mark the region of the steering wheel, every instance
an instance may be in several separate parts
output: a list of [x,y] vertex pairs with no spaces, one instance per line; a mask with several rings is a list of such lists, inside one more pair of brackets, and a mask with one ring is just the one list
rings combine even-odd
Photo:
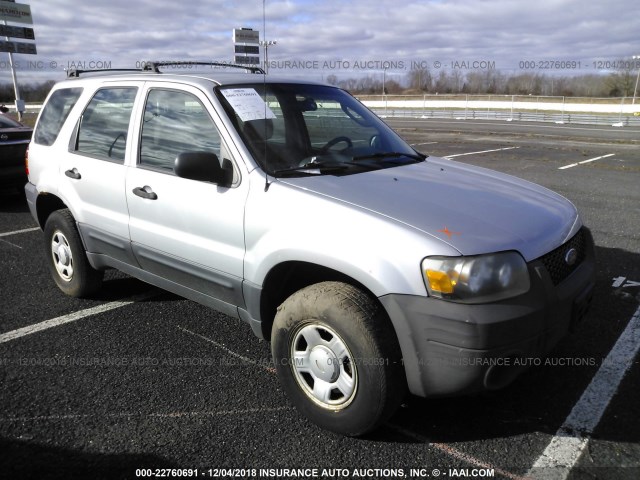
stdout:
[[321,154],[325,154],[335,145],[344,141],[348,146],[340,151],[343,151],[349,148],[353,147],[353,143],[351,139],[345,136],[338,136],[327,142],[320,150]]

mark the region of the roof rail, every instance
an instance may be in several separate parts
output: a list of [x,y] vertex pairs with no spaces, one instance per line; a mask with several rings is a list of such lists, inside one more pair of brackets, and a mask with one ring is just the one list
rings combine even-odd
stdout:
[[79,78],[81,74],[89,73],[112,72],[140,72],[142,69],[134,69],[128,68],[130,69],[94,69],[88,70],[74,69],[70,69],[66,71],[67,75],[67,78]]
[[90,69],[92,70],[71,69],[67,70],[67,78],[79,78],[81,74],[90,73],[113,72],[138,72],[155,73],[159,74],[164,73],[159,69],[162,67],[176,65],[216,66],[243,69],[248,70],[252,73],[265,74],[265,71],[260,67],[235,64],[220,62],[179,61],[150,61],[148,62],[142,62],[141,68],[134,69],[130,68]]
[[162,67],[176,65],[214,66],[234,68],[249,70],[252,73],[261,74],[265,74],[265,72],[261,67],[220,62],[211,62],[189,61],[152,61],[148,62],[145,62],[143,66],[143,70],[148,71],[152,71],[156,73],[162,73],[159,68]]

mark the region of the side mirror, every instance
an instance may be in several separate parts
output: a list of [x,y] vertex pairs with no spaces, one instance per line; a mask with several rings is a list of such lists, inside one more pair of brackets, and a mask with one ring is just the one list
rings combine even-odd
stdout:
[[174,171],[177,176],[188,179],[202,181],[207,181],[218,185],[225,186],[231,184],[232,170],[231,163],[225,160],[225,165],[221,167],[218,157],[214,153],[208,152],[183,152],[178,155],[174,163]]

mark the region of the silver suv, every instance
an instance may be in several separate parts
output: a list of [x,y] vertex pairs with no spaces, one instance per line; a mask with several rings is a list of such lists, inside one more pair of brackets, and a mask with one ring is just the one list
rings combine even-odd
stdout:
[[335,87],[247,73],[220,72],[214,76],[163,74],[157,65],[149,72],[77,74],[53,87],[38,120],[28,156],[29,183],[25,187],[32,214],[44,231],[46,253],[53,278],[62,291],[72,296],[89,296],[100,288],[104,269],[113,268],[247,322],[258,337],[271,339],[273,359],[281,383],[296,407],[317,425],[345,435],[361,435],[375,428],[393,413],[407,391],[422,397],[456,395],[506,386],[535,358],[546,354],[584,315],[591,301],[595,274],[593,240],[571,202],[545,188],[499,173],[420,154],[348,93]]

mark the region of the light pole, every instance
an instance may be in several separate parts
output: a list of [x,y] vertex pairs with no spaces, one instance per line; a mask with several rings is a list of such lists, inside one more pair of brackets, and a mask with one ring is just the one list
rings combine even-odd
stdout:
[[383,96],[386,95],[386,68],[383,68],[383,85],[382,92]]
[[263,46],[265,54],[265,70],[267,74],[269,69],[268,60],[268,49],[269,47],[277,45],[277,40],[271,41],[264,41],[264,40],[259,42],[261,46]]
[[382,91],[383,97],[382,97],[385,103],[385,117],[387,116],[388,104],[388,98],[386,92],[386,72],[387,68],[383,68],[383,84]]
[[[638,85],[638,81],[640,78],[640,68],[639,66],[635,85],[633,99],[632,104],[635,104],[636,97],[637,93]],[[634,55],[632,58],[635,60],[640,60],[640,55]]]
[[[11,71],[14,88],[15,98],[15,104],[18,117],[18,121],[22,121],[23,116],[22,113],[21,106],[23,103],[21,99],[19,87],[16,74],[16,69],[12,53],[11,51],[8,51],[9,63]],[[7,21],[5,20],[1,23],[5,26],[7,25]],[[7,36],[5,38],[8,43],[11,39]]]

